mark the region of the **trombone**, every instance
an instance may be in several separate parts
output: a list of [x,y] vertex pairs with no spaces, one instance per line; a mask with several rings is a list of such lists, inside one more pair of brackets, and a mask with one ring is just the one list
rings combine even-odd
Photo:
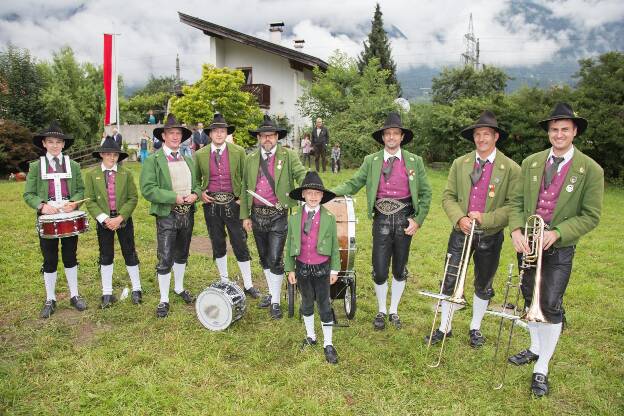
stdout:
[[[496,371],[496,360],[500,345],[504,320],[510,320],[511,324],[505,353],[507,357],[509,353],[515,325],[527,327],[527,322],[549,322],[543,314],[540,304],[542,275],[541,271],[543,252],[543,243],[544,233],[547,227],[542,217],[538,215],[531,215],[525,223],[524,238],[529,248],[529,252],[522,255],[519,273],[519,280],[517,285],[512,284],[513,270],[513,264],[509,265],[503,309],[508,305],[508,299],[510,290],[515,287],[517,291],[514,304],[514,309],[512,313],[487,310],[487,314],[500,317],[499,328],[493,360],[493,375]],[[532,301],[526,313],[518,308],[521,292],[521,287],[525,271],[535,267],[535,277]],[[507,365],[505,365],[499,382],[493,389],[498,390],[503,387],[506,374]]]
[[[450,265],[451,254],[447,252],[447,257],[444,269],[444,276],[441,283],[439,293],[435,293],[426,291],[419,291],[419,294],[437,299],[438,300],[436,306],[428,343],[427,348],[430,349],[433,334],[435,330],[438,315],[440,311],[441,302],[445,301],[451,303],[450,313],[448,319],[445,324],[445,328],[441,346],[437,361],[428,366],[434,369],[440,365],[442,357],[444,351],[445,343],[449,327],[452,321],[455,310],[454,305],[465,305],[466,301],[464,297],[464,286],[470,258],[473,237],[475,233],[476,220],[474,218],[471,222],[470,234],[465,235],[464,240],[461,257],[457,265]],[[452,295],[447,295],[443,294],[444,284],[447,276],[455,276],[456,279]],[[454,274],[448,270],[452,267],[458,271]]]

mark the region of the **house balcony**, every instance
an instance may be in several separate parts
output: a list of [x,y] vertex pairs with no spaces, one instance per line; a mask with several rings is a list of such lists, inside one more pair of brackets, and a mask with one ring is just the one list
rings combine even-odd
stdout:
[[270,109],[270,85],[262,84],[247,84],[242,86],[241,85],[241,90],[253,94],[256,98],[260,107],[264,109]]

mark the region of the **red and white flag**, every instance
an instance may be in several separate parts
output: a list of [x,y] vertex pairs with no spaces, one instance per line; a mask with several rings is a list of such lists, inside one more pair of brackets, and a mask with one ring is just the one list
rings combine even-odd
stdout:
[[104,34],[104,48],[103,71],[103,79],[106,105],[105,112],[105,125],[115,124],[118,123],[118,84],[116,56],[116,44],[115,35],[111,34]]

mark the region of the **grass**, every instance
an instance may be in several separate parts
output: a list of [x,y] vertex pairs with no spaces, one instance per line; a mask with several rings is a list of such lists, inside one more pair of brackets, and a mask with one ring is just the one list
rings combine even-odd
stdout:
[[[156,252],[154,220],[147,213],[147,202],[141,199],[134,217],[145,303],[137,307],[126,300],[105,311],[98,309],[101,286],[97,263],[97,241],[94,229],[79,237],[79,286],[90,308],[82,314],[70,309],[62,266],[57,285],[58,310],[49,321],[37,318],[45,297],[40,270],[41,260],[32,211],[22,202],[23,183],[0,182],[0,192],[4,197],[0,215],[0,414],[48,415],[65,414],[349,414],[361,415],[433,414],[587,415],[624,413],[624,349],[622,273],[624,269],[621,238],[624,228],[618,208],[624,204],[624,191],[610,188],[606,191],[601,225],[579,243],[565,302],[569,326],[563,334],[551,365],[551,395],[543,400],[532,400],[527,392],[532,368],[509,368],[503,391],[492,390],[491,359],[498,320],[486,317],[482,329],[489,342],[479,351],[468,347],[469,308],[455,314],[454,337],[450,340],[440,369],[426,367],[433,358],[422,342],[432,320],[432,302],[417,294],[420,289],[438,290],[450,225],[439,204],[447,172],[429,171],[434,197],[429,217],[413,242],[409,266],[411,275],[399,311],[405,328],[374,333],[371,323],[377,308],[371,277],[371,222],[366,216],[364,189],[357,195],[357,313],[349,328],[336,328],[333,338],[341,360],[336,367],[325,364],[321,346],[303,352],[298,349],[305,332],[299,319],[268,320],[267,311],[255,307],[256,301],[250,301],[244,317],[224,332],[214,333],[202,328],[193,309],[172,297],[170,318],[159,320],[154,317],[159,294],[155,274]],[[210,253],[191,254],[186,281],[187,288],[197,294],[218,276]],[[508,237],[504,243],[501,265],[495,281],[496,303],[501,302],[507,266],[514,259],[513,251]],[[116,294],[130,283],[117,245],[114,284]],[[264,289],[253,238],[249,238],[255,282]],[[512,346],[513,352],[528,346],[528,333],[519,328]],[[334,186],[354,173],[346,170],[339,175],[323,174],[327,186]],[[197,211],[195,235],[207,235],[201,211]],[[467,298],[472,299],[472,277],[468,277]],[[344,320],[341,300],[336,303],[338,317]],[[236,261],[230,256],[230,273],[237,273]],[[129,164],[137,174],[140,168],[135,164]]]

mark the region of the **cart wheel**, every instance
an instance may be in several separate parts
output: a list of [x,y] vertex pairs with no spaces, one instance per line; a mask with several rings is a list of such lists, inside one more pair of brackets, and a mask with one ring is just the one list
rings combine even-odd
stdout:
[[294,285],[289,282],[287,282],[287,291],[288,313],[288,317],[291,318],[294,316],[295,304],[295,293],[296,289],[295,285]]
[[345,289],[344,304],[344,308],[347,319],[351,320],[354,318],[356,310],[356,288],[355,279],[351,279]]

